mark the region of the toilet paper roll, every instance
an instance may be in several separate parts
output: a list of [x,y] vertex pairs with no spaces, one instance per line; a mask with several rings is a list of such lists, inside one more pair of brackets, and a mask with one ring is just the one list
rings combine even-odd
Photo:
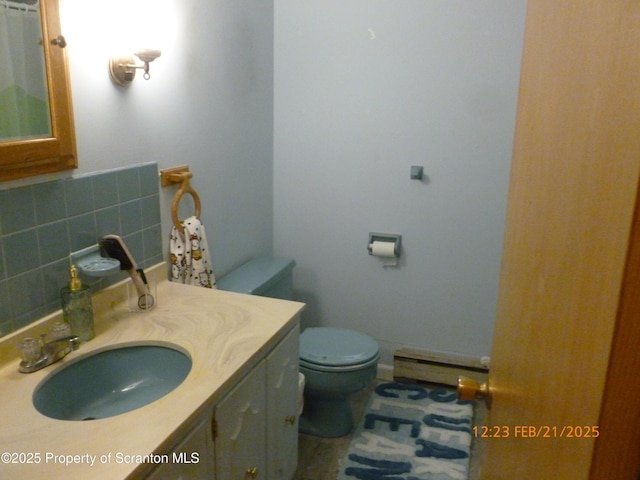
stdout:
[[370,244],[371,248],[372,255],[375,256],[387,258],[395,258],[395,254],[394,249],[395,245],[393,242],[375,241]]
[[394,251],[395,245],[393,242],[375,241],[370,244],[371,250],[371,255],[380,257],[386,260],[383,263],[384,266],[397,266],[397,258]]

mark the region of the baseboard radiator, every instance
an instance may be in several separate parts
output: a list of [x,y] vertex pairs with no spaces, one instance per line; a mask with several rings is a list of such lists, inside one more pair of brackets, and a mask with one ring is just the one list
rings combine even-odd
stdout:
[[488,377],[488,367],[478,360],[446,354],[406,348],[400,348],[394,352],[394,361],[393,376],[395,381],[414,381],[453,386],[457,386],[457,380],[459,376],[466,376],[481,383],[486,381]]

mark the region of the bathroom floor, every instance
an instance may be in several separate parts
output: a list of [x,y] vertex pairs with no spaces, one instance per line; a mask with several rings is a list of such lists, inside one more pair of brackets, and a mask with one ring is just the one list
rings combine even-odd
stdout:
[[[299,439],[298,468],[292,480],[336,480],[342,460],[348,449],[352,435],[334,439],[329,439],[300,434]],[[470,474],[469,480],[478,480],[480,472],[480,460],[483,454],[483,445],[481,439],[474,439],[472,444]],[[368,388],[352,396],[352,404],[356,424],[359,422],[375,384],[373,384]],[[474,416],[474,425],[483,425],[485,410],[484,402],[476,402]]]

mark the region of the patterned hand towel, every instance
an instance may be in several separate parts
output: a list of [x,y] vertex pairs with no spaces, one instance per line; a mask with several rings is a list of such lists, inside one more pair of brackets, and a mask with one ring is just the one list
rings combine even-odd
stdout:
[[171,280],[175,282],[209,288],[215,288],[215,279],[213,274],[211,260],[204,227],[197,217],[193,216],[183,220],[184,232],[180,232],[174,225],[172,229],[170,240]]

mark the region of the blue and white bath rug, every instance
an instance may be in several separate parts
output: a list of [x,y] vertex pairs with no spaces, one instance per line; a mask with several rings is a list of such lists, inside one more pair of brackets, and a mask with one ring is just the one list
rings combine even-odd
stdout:
[[363,418],[350,444],[348,453],[342,463],[337,480],[468,480],[473,408],[472,402],[458,401],[455,392],[442,388],[429,389],[419,385],[394,383],[383,383],[378,385],[369,401]]

